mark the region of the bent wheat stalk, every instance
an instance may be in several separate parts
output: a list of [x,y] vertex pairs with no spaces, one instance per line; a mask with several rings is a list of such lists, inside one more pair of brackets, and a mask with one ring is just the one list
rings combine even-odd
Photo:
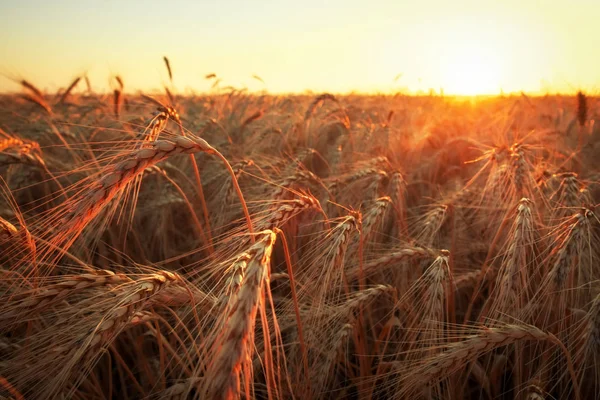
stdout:
[[[530,325],[507,325],[503,327],[486,329],[482,333],[470,336],[459,342],[451,343],[446,350],[424,361],[420,367],[412,369],[409,373],[404,375],[400,380],[407,385],[398,393],[404,396],[417,389],[421,385],[427,385],[434,381],[438,381],[460,370],[468,363],[497,348],[515,343],[522,340],[537,341],[546,341],[556,345],[562,350],[566,359],[574,388],[574,396],[579,399],[579,388],[576,381],[575,374],[570,354],[560,340],[550,332],[546,332]],[[396,364],[400,366],[401,362]]]
[[[67,205],[68,208],[62,217],[55,220],[54,230],[63,234],[58,236],[60,241],[64,241],[63,252],[66,252],[87,224],[99,214],[109,202],[117,196],[146,169],[172,156],[179,154],[191,154],[202,152],[215,155],[222,159],[234,177],[235,175],[225,157],[203,139],[196,137],[175,136],[171,139],[163,139],[149,143],[146,147],[132,151],[120,161],[105,168],[101,173],[102,177],[84,191],[80,193],[73,203]],[[240,188],[235,179],[233,181],[245,214],[247,226],[253,240],[253,234],[252,222]]]

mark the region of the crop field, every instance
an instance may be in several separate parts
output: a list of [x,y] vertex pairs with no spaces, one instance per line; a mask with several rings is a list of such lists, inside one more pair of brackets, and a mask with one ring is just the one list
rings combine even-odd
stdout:
[[600,199],[600,102],[594,96],[507,96],[472,98],[393,95],[260,95],[230,88],[201,95],[126,93],[121,79],[112,94],[84,90],[83,78],[58,94],[46,93],[24,80],[21,94],[0,95],[0,399],[594,399],[600,392],[600,223],[595,211]]

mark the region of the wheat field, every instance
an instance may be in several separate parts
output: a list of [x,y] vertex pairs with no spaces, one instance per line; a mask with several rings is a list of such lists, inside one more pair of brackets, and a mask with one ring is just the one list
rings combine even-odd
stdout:
[[395,95],[262,95],[231,89],[200,95],[125,93],[121,77],[113,94],[86,91],[83,76],[57,95],[43,92],[24,80],[22,94],[0,96],[0,399],[585,399],[600,398],[600,225],[594,209],[600,201],[600,126],[600,103],[593,97],[516,95],[475,99]]

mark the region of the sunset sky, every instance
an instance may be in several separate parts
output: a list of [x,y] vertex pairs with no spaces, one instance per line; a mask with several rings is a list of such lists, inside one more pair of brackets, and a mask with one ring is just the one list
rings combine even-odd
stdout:
[[[25,78],[42,88],[53,91],[65,86],[76,76],[87,72],[95,90],[109,90],[109,76],[119,73],[124,79],[127,90],[159,88],[169,80],[161,57],[168,56],[173,66],[175,86],[178,90],[209,90],[210,84],[203,76],[214,72],[223,80],[221,85],[276,92],[327,91],[333,92],[418,90],[443,89],[446,94],[490,94],[523,90],[534,93],[586,91],[597,92],[600,87],[600,30],[600,0],[537,0],[471,1],[461,0],[385,1],[321,0],[283,1],[268,0],[170,1],[68,1],[64,0],[46,1],[0,1],[0,91],[19,90],[19,86],[8,78]],[[266,84],[252,78],[253,74],[259,75]]]

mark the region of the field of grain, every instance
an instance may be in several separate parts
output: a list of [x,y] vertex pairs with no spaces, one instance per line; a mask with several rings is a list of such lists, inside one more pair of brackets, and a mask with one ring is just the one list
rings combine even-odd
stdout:
[[67,90],[50,96],[24,84],[23,94],[0,96],[0,398],[37,399],[593,399],[600,393],[600,226],[595,210],[600,194],[600,105],[594,97],[519,95],[478,99],[369,95],[260,95],[232,90],[202,96],[125,94],[119,87],[109,95]]

